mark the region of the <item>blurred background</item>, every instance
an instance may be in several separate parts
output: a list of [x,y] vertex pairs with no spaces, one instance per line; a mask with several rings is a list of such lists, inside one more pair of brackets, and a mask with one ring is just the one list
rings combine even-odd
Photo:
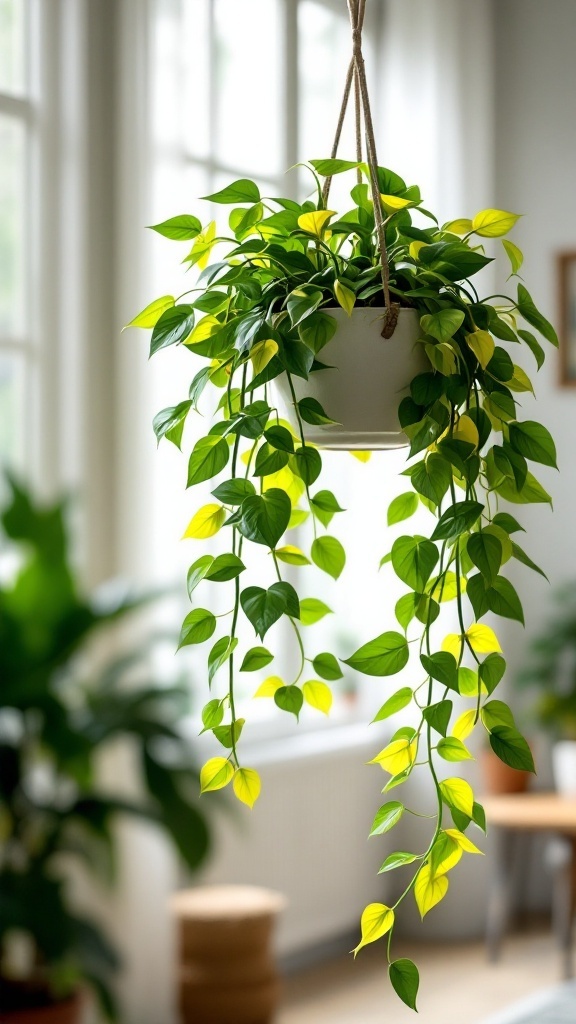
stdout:
[[[383,701],[380,683],[348,674],[340,688],[331,721],[319,723],[311,712],[296,729],[266,701],[252,708],[247,760],[261,771],[265,792],[253,815],[232,812],[218,796],[198,803],[194,791],[173,790],[183,782],[151,742],[165,729],[181,760],[206,755],[196,720],[206,682],[191,656],[174,656],[173,636],[186,609],[185,572],[195,554],[181,537],[198,500],[185,491],[185,459],[170,445],[157,447],[150,423],[155,412],[184,398],[190,372],[187,352],[148,360],[146,336],[120,330],[155,295],[178,294],[186,288],[173,246],[144,227],[185,211],[206,217],[196,199],[239,177],[253,177],[268,195],[303,197],[309,188],[296,163],[329,154],[351,47],[345,0],[0,0],[0,461],[25,488],[3,485],[4,533],[0,550],[0,588],[7,590],[22,568],[22,541],[36,568],[38,605],[64,600],[112,623],[113,630],[91,644],[89,628],[65,635],[82,659],[69,666],[69,646],[49,656],[64,669],[67,715],[81,681],[86,706],[67,735],[54,730],[43,740],[76,785],[73,807],[90,833],[98,831],[94,811],[76,806],[89,785],[109,801],[153,802],[152,825],[132,807],[120,822],[109,805],[99,839],[119,844],[113,897],[71,868],[77,900],[101,921],[124,960],[116,985],[127,1024],[168,1024],[173,1021],[175,941],[168,910],[169,894],[191,881],[255,883],[283,892],[289,901],[278,928],[277,953],[288,976],[282,1023],[382,1021],[392,1005],[396,1022],[410,1013],[392,1001],[376,950],[353,967],[336,958],[351,948],[361,908],[391,891],[376,873],[388,847],[365,838],[379,800],[380,780],[365,764],[379,739],[365,727]],[[426,205],[445,221],[494,206],[524,214],[515,231],[534,299],[553,322],[561,320],[559,254],[576,250],[576,60],[576,4],[564,0],[368,0],[364,47],[374,105],[380,162],[421,186]],[[560,475],[545,469],[541,477],[555,504],[522,510],[527,550],[550,578],[520,576],[527,630],[506,622],[498,627],[510,668],[505,686],[539,760],[538,789],[552,789],[551,738],[558,738],[556,707],[540,708],[537,692],[514,687],[514,680],[534,659],[529,642],[549,630],[540,682],[562,679],[563,720],[576,719],[576,699],[570,692],[576,613],[574,594],[564,589],[576,580],[574,438],[576,426],[576,366],[567,338],[563,358],[553,351],[537,378],[538,417],[557,439]],[[450,897],[422,929],[415,916],[405,923],[409,950],[417,941],[423,969],[422,1019],[435,1024],[441,993],[454,984],[452,1009],[472,1024],[560,977],[561,962],[548,921],[554,872],[546,840],[524,843],[518,907],[531,915],[496,967],[488,968],[483,948],[491,864],[477,858],[455,875]],[[349,510],[338,522],[338,534],[350,553],[341,588],[315,579],[313,591],[339,613],[316,628],[343,656],[386,627],[398,595],[376,569],[388,546],[384,511],[400,486],[403,452],[385,452],[364,465],[346,454],[327,457],[328,472]],[[132,654],[158,634],[137,686],[157,685],[182,704],[127,713],[97,744],[89,723],[105,716],[93,693],[111,705],[126,649]],[[0,741],[20,735],[14,699],[0,697]],[[123,579],[146,606],[133,613],[128,591],[112,594],[97,589],[109,579]],[[485,293],[501,291],[507,274],[497,267],[485,281]],[[69,767],[67,746],[81,735],[84,762]],[[178,824],[186,812],[194,823],[192,848]],[[458,989],[439,943],[447,943],[460,980]],[[347,126],[339,155],[353,154],[352,127]],[[61,516],[54,508],[64,492],[74,496]],[[482,790],[481,755],[469,773]],[[4,672],[16,679],[17,659],[6,656]],[[407,826],[400,845],[409,850],[414,837]],[[563,297],[570,311],[570,269]]]

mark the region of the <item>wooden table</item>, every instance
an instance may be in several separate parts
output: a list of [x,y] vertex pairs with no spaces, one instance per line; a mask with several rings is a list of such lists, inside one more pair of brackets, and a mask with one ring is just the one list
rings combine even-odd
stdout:
[[517,870],[518,839],[535,834],[545,834],[564,838],[569,855],[560,859],[554,870],[553,920],[563,953],[564,977],[572,978],[572,928],[574,912],[576,908],[576,800],[562,797],[554,793],[522,793],[486,797],[482,799],[486,814],[488,825],[492,827],[496,843],[493,878],[489,897],[487,927],[487,945],[490,958],[497,961],[508,922]]

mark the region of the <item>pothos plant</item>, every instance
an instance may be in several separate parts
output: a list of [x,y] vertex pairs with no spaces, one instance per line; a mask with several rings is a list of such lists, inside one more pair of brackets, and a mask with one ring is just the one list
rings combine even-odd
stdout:
[[[150,354],[177,344],[202,361],[186,398],[155,416],[154,433],[180,447],[185,421],[209,384],[219,392],[216,420],[189,455],[187,487],[213,480],[213,501],[196,511],[184,535],[204,542],[222,530],[228,537],[225,554],[203,553],[188,570],[188,590],[193,606],[182,626],[180,646],[209,642],[217,628],[217,617],[196,598],[215,584],[231,588],[229,623],[207,653],[209,698],[202,712],[203,723],[225,750],[202,767],[203,792],[231,785],[237,797],[252,807],[261,789],[258,774],[243,763],[236,693],[238,675],[267,668],[275,655],[261,644],[238,652],[238,617],[247,617],[262,644],[272,624],[284,617],[302,657],[294,678],[267,677],[255,692],[297,717],[304,701],[327,714],[332,700],[329,683],[343,674],[338,657],[309,645],[306,630],[330,611],[320,599],[302,595],[284,577],[285,567],[314,565],[337,580],[345,564],[344,546],[329,530],[344,497],[321,487],[322,453],[306,439],[307,424],[330,424],[330,412],[311,396],[298,397],[293,380],[324,372],[323,352],[337,329],[329,309],[384,306],[374,201],[379,204],[385,223],[390,293],[397,304],[417,310],[429,369],[416,375],[399,402],[399,419],[410,445],[405,490],[388,508],[391,527],[423,509],[429,515],[427,532],[398,536],[382,560],[408,589],[395,606],[397,625],[365,643],[343,663],[370,676],[388,677],[410,668],[408,684],[389,694],[375,718],[379,723],[405,709],[410,718],[372,760],[388,777],[370,835],[387,834],[411,809],[388,795],[422,767],[430,772],[436,793],[428,843],[423,851],[390,853],[380,871],[409,870],[408,879],[394,905],[370,904],[362,914],[360,948],[386,935],[391,982],[402,1001],[415,1009],[419,971],[409,959],[392,960],[393,925],[400,905],[413,893],[422,917],[448,893],[449,872],[464,855],[480,852],[467,834],[471,823],[485,830],[485,815],[468,782],[450,767],[471,757],[466,741],[476,727],[485,729],[494,752],[513,768],[535,770],[531,754],[506,704],[492,696],[507,667],[495,631],[482,621],[488,612],[523,623],[521,600],[502,570],[510,559],[541,572],[515,540],[522,527],[499,503],[550,502],[550,497],[529,469],[529,463],[556,466],[555,444],[544,425],[519,419],[519,402],[533,385],[511,354],[518,345],[529,349],[540,369],[545,355],[540,342],[521,320],[555,346],[558,338],[519,279],[514,295],[479,296],[474,277],[493,260],[484,250],[484,240],[501,239],[513,276],[518,276],[524,256],[506,236],[519,217],[493,208],[440,226],[433,214],[422,208],[420,191],[386,168],[378,168],[378,196],[365,164],[335,159],[310,161],[316,192],[305,203],[262,197],[254,181],[241,179],[205,199],[231,208],[225,233],[187,213],[152,228],[170,240],[193,242],[184,262],[201,270],[194,286],[176,298],[164,295],[145,308],[130,325],[152,329]],[[352,207],[341,216],[325,206],[320,178],[355,169],[361,180],[351,190]],[[270,551],[270,569],[257,585],[243,585],[254,544]],[[281,419],[271,381],[284,374],[292,397],[293,421]],[[304,541],[305,524],[312,527],[311,545]]]

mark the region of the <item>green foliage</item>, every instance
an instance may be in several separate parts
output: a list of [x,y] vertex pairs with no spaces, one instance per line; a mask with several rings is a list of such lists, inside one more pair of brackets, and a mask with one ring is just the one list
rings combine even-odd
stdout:
[[[131,597],[123,587],[104,588],[89,598],[81,594],[70,558],[65,503],[40,507],[22,485],[10,479],[7,502],[0,515],[3,549],[15,556],[16,572],[0,584],[0,714],[13,725],[0,737],[0,947],[5,949],[14,928],[28,933],[34,948],[33,965],[25,986],[12,986],[0,975],[3,1002],[24,1008],[32,990],[45,1000],[63,998],[80,985],[92,985],[106,1016],[117,1017],[113,983],[120,959],[102,929],[78,914],[63,861],[72,858],[107,882],[113,881],[115,861],[114,821],[120,814],[148,818],[167,833],[190,869],[198,868],[207,853],[210,834],[194,793],[199,775],[189,756],[189,745],[178,731],[179,720],[188,708],[188,693],[184,685],[167,685],[151,677],[147,658],[157,641],[153,636],[137,650],[123,651],[90,676],[79,658],[87,642],[110,623],[121,621],[155,596]],[[103,751],[124,736],[130,740],[140,770],[141,797],[115,798],[98,788],[97,763]],[[193,611],[185,630],[186,642],[199,642],[212,627],[213,613],[204,612],[203,624]],[[220,725],[219,709],[213,704],[203,714],[205,728]],[[41,771],[44,789],[41,798],[30,789],[29,778]],[[209,556],[196,571],[209,572],[217,562]]]
[[[295,638],[301,661],[292,680],[268,677],[256,691],[298,718],[304,699],[327,712],[331,698],[325,683],[301,681],[310,660],[318,677],[331,683],[342,671],[333,652],[306,657],[306,631],[331,611],[323,601],[288,590],[281,569],[313,574],[318,568],[338,582],[347,560],[341,540],[326,532],[343,509],[338,497],[320,484],[323,455],[307,441],[307,426],[334,423],[307,382],[330,366],[329,345],[338,325],[330,310],[339,306],[347,313],[384,304],[374,202],[380,203],[385,222],[390,290],[395,302],[418,312],[428,370],[418,373],[399,397],[398,418],[409,442],[408,488],[390,503],[386,519],[391,530],[417,513],[420,533],[396,535],[382,562],[406,588],[394,607],[401,632],[386,630],[344,660],[344,665],[373,677],[396,675],[410,665],[413,673],[396,692],[383,691],[384,701],[373,721],[387,720],[408,706],[417,711],[413,725],[400,727],[373,762],[389,775],[383,791],[401,786],[412,772],[428,764],[437,794],[430,845],[420,854],[396,854],[382,866],[386,871],[417,862],[414,876],[394,908],[372,903],[362,916],[362,946],[386,933],[389,953],[398,905],[412,893],[423,916],[448,892],[448,873],[463,855],[479,852],[466,834],[470,825],[485,826],[483,812],[465,778],[439,778],[435,767],[470,758],[465,739],[476,726],[487,730],[492,747],[508,765],[533,768],[524,740],[490,697],[505,672],[505,661],[495,631],[481,621],[487,613],[524,623],[520,597],[504,573],[511,558],[538,574],[543,572],[510,537],[524,528],[500,504],[549,503],[552,499],[528,466],[556,467],[556,450],[546,427],[520,418],[520,398],[533,387],[525,371],[514,362],[515,345],[525,345],[541,367],[545,348],[521,320],[546,341],[557,345],[556,334],[521,283],[515,296],[480,297],[475,275],[493,260],[488,247],[494,245],[515,277],[523,264],[522,252],[505,237],[519,219],[513,212],[490,208],[441,226],[421,204],[420,190],[386,168],[378,168],[379,195],[374,195],[367,165],[334,158],[311,161],[316,197],[303,203],[261,196],[255,184],[242,178],[208,198],[216,204],[241,204],[229,214],[229,233],[217,237],[214,221],[195,233],[188,261],[202,267],[190,306],[164,295],[135,318],[132,325],[153,327],[152,349],[180,343],[210,363],[194,377],[187,397],[155,418],[156,435],[181,446],[187,421],[209,384],[224,390],[218,401],[219,421],[193,446],[188,483],[211,479],[225,469],[230,478],[211,491],[218,503],[197,512],[185,535],[207,540],[221,529],[232,532],[226,549],[241,562],[229,567],[233,605],[229,635],[217,643],[225,644],[229,666],[227,685],[210,707],[207,720],[233,740],[228,759],[213,758],[205,779],[212,790],[232,783],[237,796],[247,790],[236,735],[234,642],[239,614],[245,614],[260,637],[283,615]],[[351,188],[351,207],[342,213],[326,209],[317,178],[359,170],[362,180]],[[411,961],[389,961],[392,986],[407,1006],[415,1007],[419,973]],[[238,574],[251,567],[248,548],[253,543],[270,549],[269,576],[241,591]],[[270,383],[283,374],[292,397],[292,423],[281,422]],[[204,554],[189,569],[189,593],[207,585],[215,569]],[[263,669],[273,654],[254,647],[243,656],[241,671]],[[308,521],[314,539],[290,544],[283,534]],[[382,807],[372,829],[386,831],[390,806],[407,810],[400,801]],[[163,226],[164,234],[199,227],[180,218]],[[471,706],[454,721],[453,693]],[[217,263],[209,263],[216,240],[226,250]],[[199,624],[188,616],[184,627],[197,637]],[[259,784],[250,787],[250,807],[258,794]],[[458,632],[445,633],[445,617]]]
[[546,626],[530,643],[527,655],[525,668],[519,673],[516,681],[518,686],[530,688],[538,693],[534,708],[534,713],[539,722],[557,738],[576,739],[576,585],[572,583],[559,589],[554,595],[553,611]]

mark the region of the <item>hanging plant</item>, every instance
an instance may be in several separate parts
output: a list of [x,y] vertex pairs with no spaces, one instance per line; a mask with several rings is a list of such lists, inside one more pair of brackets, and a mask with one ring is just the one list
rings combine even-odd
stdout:
[[[294,678],[267,677],[255,692],[297,717],[304,702],[327,714],[333,701],[329,684],[343,675],[337,655],[308,646],[306,629],[331,611],[320,599],[301,595],[285,577],[286,567],[314,564],[337,581],[345,564],[344,546],[330,531],[344,498],[321,486],[322,456],[318,448],[410,447],[405,490],[388,508],[388,524],[394,527],[424,508],[430,517],[427,533],[397,537],[382,561],[408,589],[395,606],[397,625],[364,644],[344,662],[367,676],[387,677],[411,667],[413,682],[388,695],[374,721],[383,721],[406,709],[410,723],[399,727],[372,762],[387,773],[385,795],[406,781],[418,767],[428,768],[436,791],[429,840],[424,850],[389,854],[380,871],[408,869],[407,885],[393,907],[372,903],[362,914],[359,948],[386,935],[390,977],[396,993],[409,1007],[416,1007],[419,971],[409,959],[392,959],[392,940],[398,907],[412,894],[423,917],[447,894],[449,872],[464,855],[481,852],[467,834],[472,823],[485,831],[484,813],[467,781],[450,773],[450,765],[472,758],[465,741],[478,725],[487,731],[492,749],[508,766],[533,772],[533,759],[507,705],[492,696],[507,667],[495,631],[481,621],[488,612],[523,623],[521,598],[501,570],[511,558],[542,573],[513,538],[523,528],[499,503],[551,502],[527,463],[556,466],[555,444],[544,425],[518,419],[518,396],[533,391],[530,379],[510,354],[518,343],[529,348],[540,369],[545,351],[528,325],[555,346],[558,338],[520,280],[514,295],[480,297],[473,280],[493,259],[484,252],[484,240],[500,239],[515,277],[524,257],[506,237],[519,217],[493,208],[443,225],[422,205],[420,191],[378,164],[359,42],[365,4],[350,2],[355,44],[332,158],[309,161],[315,197],[304,202],[263,197],[254,181],[241,179],[205,199],[220,206],[232,206],[225,235],[192,215],[177,216],[153,228],[164,237],[193,243],[184,261],[201,271],[194,287],[180,296],[156,299],[130,325],[152,329],[150,354],[176,344],[204,360],[184,399],[155,416],[154,433],[180,447],[185,421],[209,385],[220,391],[215,423],[193,447],[188,464],[188,488],[215,478],[211,502],[195,512],[184,536],[204,541],[224,529],[230,538],[226,554],[201,554],[188,571],[188,592],[194,606],[183,622],[180,646],[205,643],[217,632],[217,617],[196,598],[212,582],[232,590],[229,624],[210,649],[207,661],[210,695],[201,718],[225,749],[202,767],[202,791],[232,786],[237,798],[252,807],[261,789],[258,774],[241,759],[242,719],[236,716],[237,675],[267,668],[275,654],[264,644],[271,625],[285,617],[302,657]],[[355,162],[335,157],[343,116],[353,82],[365,125],[367,160],[362,160],[360,127]],[[355,171],[351,208],[341,215],[327,206],[331,176]],[[384,835],[411,811],[399,798],[387,798],[375,816],[370,835]],[[243,585],[255,545],[270,552],[270,571],[255,584]],[[251,622],[259,644],[238,652],[239,616]],[[306,523],[312,527],[311,546],[300,540]]]

